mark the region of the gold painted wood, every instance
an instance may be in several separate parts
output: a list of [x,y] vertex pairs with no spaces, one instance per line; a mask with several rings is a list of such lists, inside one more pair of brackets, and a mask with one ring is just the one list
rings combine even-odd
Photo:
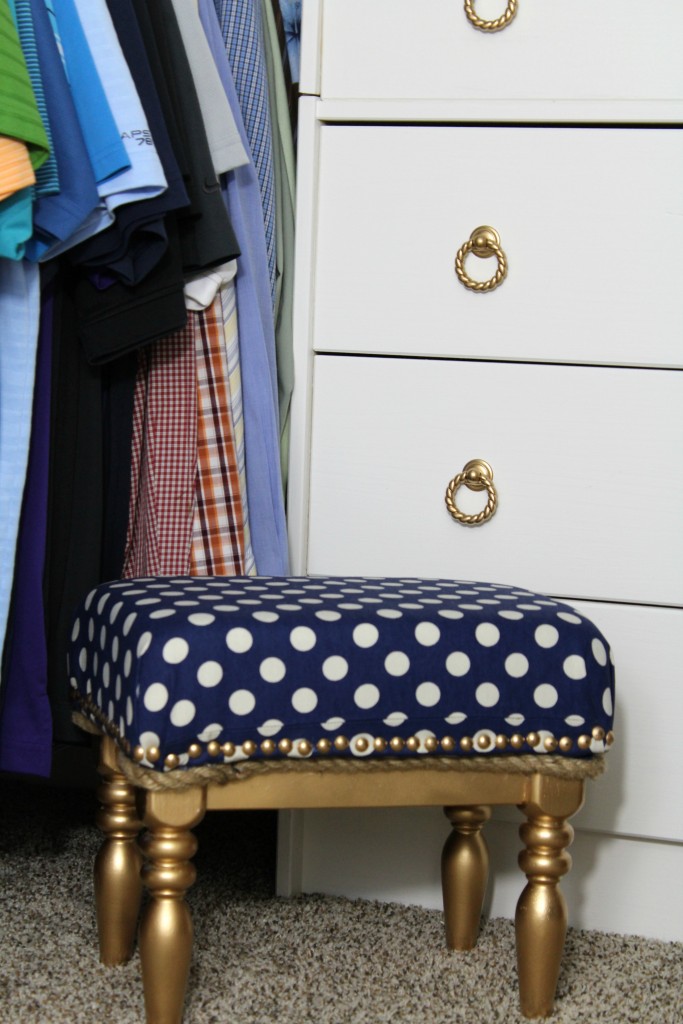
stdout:
[[151,897],[140,924],[139,942],[147,1024],[181,1024],[192,953],[193,927],[185,893],[195,881],[196,872],[191,860],[197,849],[197,841],[190,829],[203,818],[205,802],[203,789],[179,792],[147,793],[142,800],[144,825],[149,829],[140,843],[147,860],[141,875]]
[[451,823],[452,830],[443,848],[441,866],[446,942],[449,949],[464,951],[472,949],[475,945],[478,937],[483,904],[488,879],[489,863],[488,849],[482,833],[482,828],[491,815],[490,807],[478,805],[469,807],[447,807],[443,809]]
[[528,1018],[547,1017],[552,1012],[567,928],[567,906],[559,884],[561,877],[570,870],[572,861],[567,849],[573,838],[573,829],[566,819],[581,808],[583,801],[583,786],[578,782],[574,792],[566,788],[561,792],[551,787],[544,786],[541,780],[535,780],[530,800],[522,807],[528,819],[520,828],[520,835],[526,847],[519,855],[519,864],[528,881],[517,905],[515,924],[521,1012]]
[[142,890],[141,876],[142,856],[136,841],[141,825],[135,808],[135,789],[115,767],[115,750],[113,741],[105,739],[102,745],[102,756],[99,771],[102,781],[97,793],[101,804],[96,821],[105,838],[95,859],[94,872],[94,888],[101,963],[115,965],[125,963],[132,955]]

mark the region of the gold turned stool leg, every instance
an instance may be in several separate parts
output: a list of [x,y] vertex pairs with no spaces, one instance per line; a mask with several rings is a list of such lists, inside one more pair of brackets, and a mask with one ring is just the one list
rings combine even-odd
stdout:
[[451,822],[452,830],[444,846],[441,861],[441,867],[446,940],[448,948],[461,951],[470,950],[475,946],[478,936],[483,903],[488,878],[489,856],[482,830],[491,813],[490,808],[485,806],[445,807],[444,812]]
[[573,838],[573,829],[566,819],[578,810],[583,800],[583,782],[566,782],[564,800],[543,799],[533,800],[522,807],[528,819],[520,828],[520,835],[526,847],[519,855],[519,865],[529,880],[517,904],[515,923],[521,1012],[528,1018],[546,1017],[552,1012],[567,928],[567,906],[559,884],[561,877],[570,870],[572,861],[567,849]]
[[142,827],[135,808],[135,789],[116,768],[116,753],[111,740],[105,738],[102,743],[99,773],[103,779],[97,793],[101,804],[96,821],[105,838],[95,859],[94,874],[95,898],[101,963],[115,965],[126,962],[132,954],[142,891],[141,872],[142,857],[136,841]]
[[144,825],[150,830],[142,837],[141,846],[147,859],[142,871],[142,877],[151,897],[141,920],[139,940],[147,1024],[181,1024],[192,951],[193,930],[190,912],[184,897],[187,890],[195,881],[196,871],[190,860],[197,851],[197,840],[189,829],[202,819],[204,812],[204,791],[199,788],[179,793],[145,793]]

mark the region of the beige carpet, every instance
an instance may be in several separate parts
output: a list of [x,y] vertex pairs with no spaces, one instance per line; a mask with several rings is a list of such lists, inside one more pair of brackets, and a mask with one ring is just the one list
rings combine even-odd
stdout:
[[[272,896],[274,865],[274,818],[270,814],[213,814],[199,827],[198,882],[189,895],[195,923],[196,947],[184,1024],[308,1024],[402,1024],[424,1021],[430,1024],[519,1024],[512,924],[502,920],[487,921],[475,952],[455,955],[444,950],[441,915],[434,911],[323,897],[282,900]],[[0,1023],[9,1024],[142,1024],[144,1017],[137,958],[124,968],[107,969],[98,964],[91,892],[91,863],[100,838],[91,824],[94,796],[88,791],[54,789],[0,779],[2,830],[0,842]],[[683,1024],[683,946],[583,931],[569,933],[553,1022],[561,1024]]]

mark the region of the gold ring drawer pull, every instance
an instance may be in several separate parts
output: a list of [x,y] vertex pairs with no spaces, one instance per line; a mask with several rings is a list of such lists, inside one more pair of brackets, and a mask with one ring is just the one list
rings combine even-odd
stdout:
[[[507,258],[500,245],[500,238],[496,230],[489,226],[484,225],[475,229],[468,240],[458,251],[455,258],[455,271],[461,283],[466,287],[477,292],[491,292],[500,285],[506,277],[508,267]],[[467,274],[464,264],[466,257],[471,253],[481,258],[497,257],[497,270],[493,277],[485,281],[476,281]]]
[[477,15],[474,9],[474,0],[464,0],[464,8],[468,19],[474,27],[482,31],[489,32],[495,32],[507,27],[515,16],[517,8],[517,0],[509,0],[504,14],[500,17],[494,20],[484,20]]
[[[493,484],[493,471],[488,463],[480,459],[475,459],[468,462],[460,473],[449,482],[446,492],[445,500],[448,511],[455,520],[465,526],[477,526],[486,522],[494,515],[497,505],[497,494]],[[455,500],[456,492],[463,485],[473,491],[487,490],[488,500],[485,508],[478,514],[466,514],[456,507]]]

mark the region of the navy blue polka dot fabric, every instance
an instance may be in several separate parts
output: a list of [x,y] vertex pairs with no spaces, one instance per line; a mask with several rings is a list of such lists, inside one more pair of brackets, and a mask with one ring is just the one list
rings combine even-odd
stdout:
[[614,672],[608,643],[594,624],[568,605],[512,586],[445,580],[352,578],[184,577],[127,580],[104,584],[90,593],[74,619],[69,652],[69,669],[75,705],[142,765],[159,771],[266,757],[483,755],[548,754],[582,757],[604,752],[611,738],[614,698]]

